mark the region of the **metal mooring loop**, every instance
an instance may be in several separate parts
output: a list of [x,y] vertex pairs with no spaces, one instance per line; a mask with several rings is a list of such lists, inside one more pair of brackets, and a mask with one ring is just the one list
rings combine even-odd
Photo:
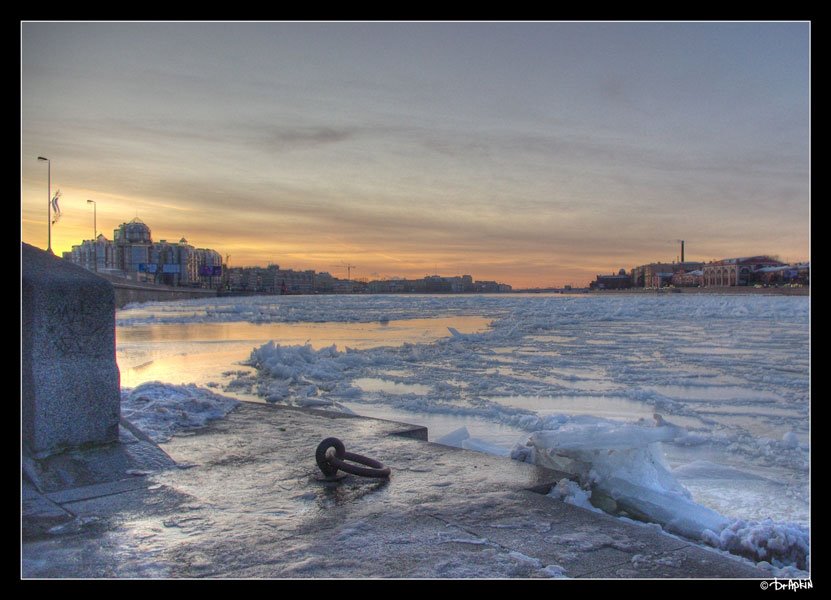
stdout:
[[[329,477],[334,476],[339,470],[359,476],[377,478],[388,478],[390,474],[390,468],[375,460],[364,456],[345,451],[344,444],[337,438],[331,437],[323,440],[317,447],[315,457],[317,463],[323,474]],[[348,464],[346,460],[365,465],[364,467]],[[329,449],[335,449],[331,453]]]

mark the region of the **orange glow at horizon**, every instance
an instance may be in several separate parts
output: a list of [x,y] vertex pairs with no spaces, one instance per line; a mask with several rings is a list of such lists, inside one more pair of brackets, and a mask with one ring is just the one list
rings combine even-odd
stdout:
[[[421,248],[407,243],[386,242],[383,246],[352,241],[356,234],[339,236],[330,232],[320,236],[308,235],[306,229],[284,230],[285,234],[261,239],[247,235],[231,222],[213,223],[210,217],[201,219],[189,206],[176,206],[175,201],[134,199],[107,192],[64,186],[60,202],[62,217],[52,228],[52,250],[58,257],[85,239],[91,239],[93,231],[93,208],[85,200],[94,198],[97,203],[97,232],[112,240],[114,229],[137,216],[149,226],[154,241],[187,239],[192,246],[217,250],[231,267],[247,267],[277,264],[287,269],[327,272],[338,278],[347,278],[346,263],[354,264],[352,279],[372,280],[399,277],[415,279],[434,274],[446,276],[469,274],[476,280],[493,280],[512,285],[515,289],[543,287],[586,286],[598,275],[616,273],[621,267],[629,271],[632,267],[653,262],[672,262],[678,259],[680,245],[662,240],[657,252],[632,251],[618,253],[618,258],[607,256],[596,248],[571,265],[568,257],[552,255],[533,249],[500,255],[492,248],[453,248],[447,251],[439,244]],[[21,224],[21,241],[46,249],[46,182],[30,181],[25,187]],[[704,262],[728,257],[775,253],[763,247],[750,249],[743,243],[714,245],[709,254],[702,256],[689,241],[686,247],[686,260]],[[808,260],[797,248],[778,250],[780,258],[792,262]],[[167,223],[162,215],[175,217]],[[59,188],[53,183],[52,194]]]
[[[321,240],[297,232],[288,239],[252,239],[234,231],[224,234],[210,227],[203,230],[198,222],[175,229],[137,208],[149,205],[141,202],[128,202],[123,199],[85,189],[62,188],[62,218],[52,228],[52,249],[58,256],[83,240],[92,238],[93,208],[85,203],[87,196],[98,197],[97,232],[112,240],[114,229],[138,215],[150,228],[154,241],[187,239],[192,246],[217,250],[231,267],[247,267],[279,264],[282,268],[330,273],[336,277],[347,278],[346,263],[353,264],[352,278],[369,280],[399,277],[414,279],[434,274],[446,276],[469,274],[476,280],[493,280],[511,284],[515,289],[541,287],[586,286],[596,275],[616,273],[621,267],[629,271],[632,267],[653,262],[674,262],[680,250],[673,244],[665,244],[663,255],[640,253],[622,254],[616,258],[593,256],[578,264],[560,264],[538,252],[518,253],[494,258],[493,254],[472,252],[444,251],[439,247],[423,249],[422,253],[394,246],[368,247],[330,236]],[[46,249],[46,210],[44,193],[42,215],[30,192],[21,221],[21,241]],[[701,256],[687,243],[686,260],[705,262],[731,256],[743,256],[768,253],[761,249],[755,253],[745,248],[725,246],[721,255]],[[779,256],[792,262],[808,260],[796,250]]]

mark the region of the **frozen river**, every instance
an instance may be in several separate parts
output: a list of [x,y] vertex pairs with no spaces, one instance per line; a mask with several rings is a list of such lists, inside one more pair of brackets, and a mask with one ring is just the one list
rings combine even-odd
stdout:
[[[428,426],[431,440],[527,460],[553,460],[557,466],[576,464],[584,486],[626,501],[618,483],[623,473],[646,493],[658,493],[673,502],[673,511],[688,515],[703,513],[675,529],[731,552],[736,545],[783,546],[781,553],[762,548],[756,557],[781,565],[803,564],[809,538],[810,301],[808,297],[670,294],[666,295],[330,296],[238,297],[129,306],[117,313],[117,356],[125,393],[153,381],[173,386],[189,385],[239,399],[317,406]],[[560,492],[567,501],[577,502],[580,494]],[[645,444],[656,430],[661,442]],[[626,507],[622,514],[636,514],[638,506]]]

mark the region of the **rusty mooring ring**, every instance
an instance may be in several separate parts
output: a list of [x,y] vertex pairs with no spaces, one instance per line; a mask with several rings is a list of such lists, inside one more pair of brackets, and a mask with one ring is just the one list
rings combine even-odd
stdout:
[[[323,474],[329,477],[336,475],[338,470],[359,476],[375,478],[388,478],[390,474],[390,468],[375,460],[367,457],[346,451],[343,443],[337,438],[332,437],[324,439],[318,446],[315,455],[316,461]],[[346,460],[365,465],[364,467],[348,464]],[[334,448],[334,455],[328,452],[329,448]]]

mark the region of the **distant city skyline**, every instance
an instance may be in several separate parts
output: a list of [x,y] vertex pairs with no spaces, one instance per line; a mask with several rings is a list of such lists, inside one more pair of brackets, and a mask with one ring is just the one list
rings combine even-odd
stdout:
[[353,264],[352,278],[417,277],[435,273],[468,274],[521,287],[583,286],[600,274],[680,257],[679,239],[686,240],[686,260],[705,261],[770,253],[788,261],[806,261],[810,254],[810,22],[687,23],[310,23],[22,22],[21,27],[21,240],[46,248],[47,167],[37,156],[51,159],[52,194],[60,188],[62,219],[52,228],[52,247],[57,256],[93,234],[93,207],[99,232],[111,237],[113,230],[136,215],[152,227],[154,239],[187,240],[231,257],[231,266],[278,265],[338,274],[338,264]]

